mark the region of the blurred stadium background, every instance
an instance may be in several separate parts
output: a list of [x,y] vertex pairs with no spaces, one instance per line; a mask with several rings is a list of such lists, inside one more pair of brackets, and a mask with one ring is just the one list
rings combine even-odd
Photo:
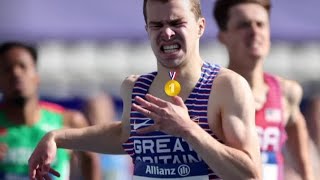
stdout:
[[[131,74],[139,74],[155,70],[156,62],[151,50],[144,27],[144,21],[142,13],[142,0],[118,0],[67,1],[59,0],[52,1],[34,0],[23,1],[19,0],[1,0],[0,5],[0,41],[13,40],[19,40],[36,44],[39,50],[40,57],[39,62],[39,69],[41,76],[41,96],[45,99],[50,99],[72,108],[81,108],[82,100],[90,95],[102,90],[112,95],[119,116],[122,110],[121,101],[119,97],[119,90],[121,82],[125,77]],[[319,0],[300,1],[296,0],[273,0],[273,5],[271,19],[272,42],[273,42],[271,53],[265,63],[267,71],[298,81],[303,84],[306,98],[316,95],[320,87],[320,21]],[[207,61],[225,66],[227,62],[227,55],[225,50],[216,39],[215,35],[217,31],[211,15],[211,11],[214,0],[202,0],[203,13],[207,20],[207,28],[201,44],[201,51],[203,58]]]

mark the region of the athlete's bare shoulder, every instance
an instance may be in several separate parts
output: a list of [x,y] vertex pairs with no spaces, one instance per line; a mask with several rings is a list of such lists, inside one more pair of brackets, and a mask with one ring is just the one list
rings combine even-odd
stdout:
[[130,102],[131,100],[131,96],[133,87],[136,81],[140,76],[138,75],[131,75],[127,77],[126,77],[122,83],[120,91],[120,95],[121,95],[123,101],[125,102],[129,100]]
[[127,140],[130,134],[130,121],[129,123],[131,109],[132,99],[132,90],[134,86],[135,83],[140,76],[138,75],[131,75],[125,78],[125,79],[122,83],[120,92],[123,102],[122,124],[122,139]]
[[[253,96],[249,85],[245,79],[234,71],[224,68],[222,68],[213,83],[210,97],[209,106],[213,113],[218,114],[229,111],[234,111],[234,109],[229,108],[235,107],[240,108],[235,111],[241,111],[246,108],[250,106],[254,107]],[[242,106],[234,106],[237,104],[242,104]],[[249,106],[244,106],[244,102],[247,105]]]
[[249,87],[247,82],[242,76],[235,72],[229,69],[225,68],[221,68],[219,73],[215,80],[214,79],[214,84],[219,86],[216,87],[224,89],[229,88],[241,88],[245,87],[247,88]]
[[133,88],[135,83],[140,76],[138,75],[131,75],[127,77],[126,77],[124,81],[122,83],[121,87],[120,94],[124,103],[125,103],[124,105],[126,105],[126,103],[130,103],[131,103],[131,99],[132,91]]
[[286,99],[290,104],[293,104],[300,103],[303,94],[303,90],[302,87],[297,81],[286,79],[282,77],[278,76],[275,76],[278,80],[279,81],[282,92]]
[[122,97],[122,98],[128,94],[133,87],[135,83],[140,76],[141,75],[131,75],[127,77],[123,80],[121,87],[120,93]]

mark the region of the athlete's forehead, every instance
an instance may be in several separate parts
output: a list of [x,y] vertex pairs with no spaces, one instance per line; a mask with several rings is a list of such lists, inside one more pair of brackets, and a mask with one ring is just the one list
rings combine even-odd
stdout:
[[231,8],[229,14],[230,18],[229,21],[230,23],[246,21],[260,22],[264,22],[268,21],[269,17],[268,12],[261,6],[257,4],[249,3],[245,3],[247,4],[240,4],[235,6]]
[[185,18],[195,17],[193,12],[191,10],[190,3],[188,0],[184,1],[167,1],[169,2],[155,1],[154,0],[147,4],[147,23],[152,22],[164,22],[173,21],[181,19],[187,19]]

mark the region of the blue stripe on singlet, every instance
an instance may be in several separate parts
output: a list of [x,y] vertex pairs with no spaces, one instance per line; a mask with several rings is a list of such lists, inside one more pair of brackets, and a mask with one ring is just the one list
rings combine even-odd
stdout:
[[[127,142],[123,144],[124,149],[132,158],[135,165],[134,175],[144,177],[170,178],[181,177],[187,177],[203,175],[207,175],[211,179],[220,179],[205,163],[187,143],[185,140],[160,132],[151,132],[147,134],[136,134],[136,128],[142,128],[153,124],[153,120],[145,117],[145,116],[132,109],[130,116],[130,120],[131,132],[130,137]],[[220,66],[216,65],[212,65],[208,63],[203,63],[201,76],[195,87],[185,102],[190,116],[200,126],[207,132],[216,138],[210,128],[207,121],[207,111],[208,101],[213,81],[220,69]],[[134,97],[139,96],[143,98],[147,93],[152,82],[157,74],[157,71],[149,74],[140,76],[136,82],[132,91],[132,102],[135,103]],[[181,168],[182,176],[178,174],[170,174],[169,171],[174,169],[177,173],[180,166]],[[191,168],[190,172],[187,171],[187,167]],[[197,170],[200,166],[202,170]]]

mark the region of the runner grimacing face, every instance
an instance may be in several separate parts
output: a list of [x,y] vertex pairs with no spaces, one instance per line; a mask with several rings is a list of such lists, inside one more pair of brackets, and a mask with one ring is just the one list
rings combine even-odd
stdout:
[[157,59],[158,63],[162,66],[166,68],[176,68],[187,63],[188,59],[192,59],[193,56],[197,55],[198,51],[199,41],[200,36],[201,36],[199,32],[203,26],[204,21],[203,18],[196,20],[195,16],[191,9],[190,1],[186,0],[182,1],[169,1],[167,2],[151,0],[147,4],[147,22],[146,29],[148,33],[150,40],[152,49]]

